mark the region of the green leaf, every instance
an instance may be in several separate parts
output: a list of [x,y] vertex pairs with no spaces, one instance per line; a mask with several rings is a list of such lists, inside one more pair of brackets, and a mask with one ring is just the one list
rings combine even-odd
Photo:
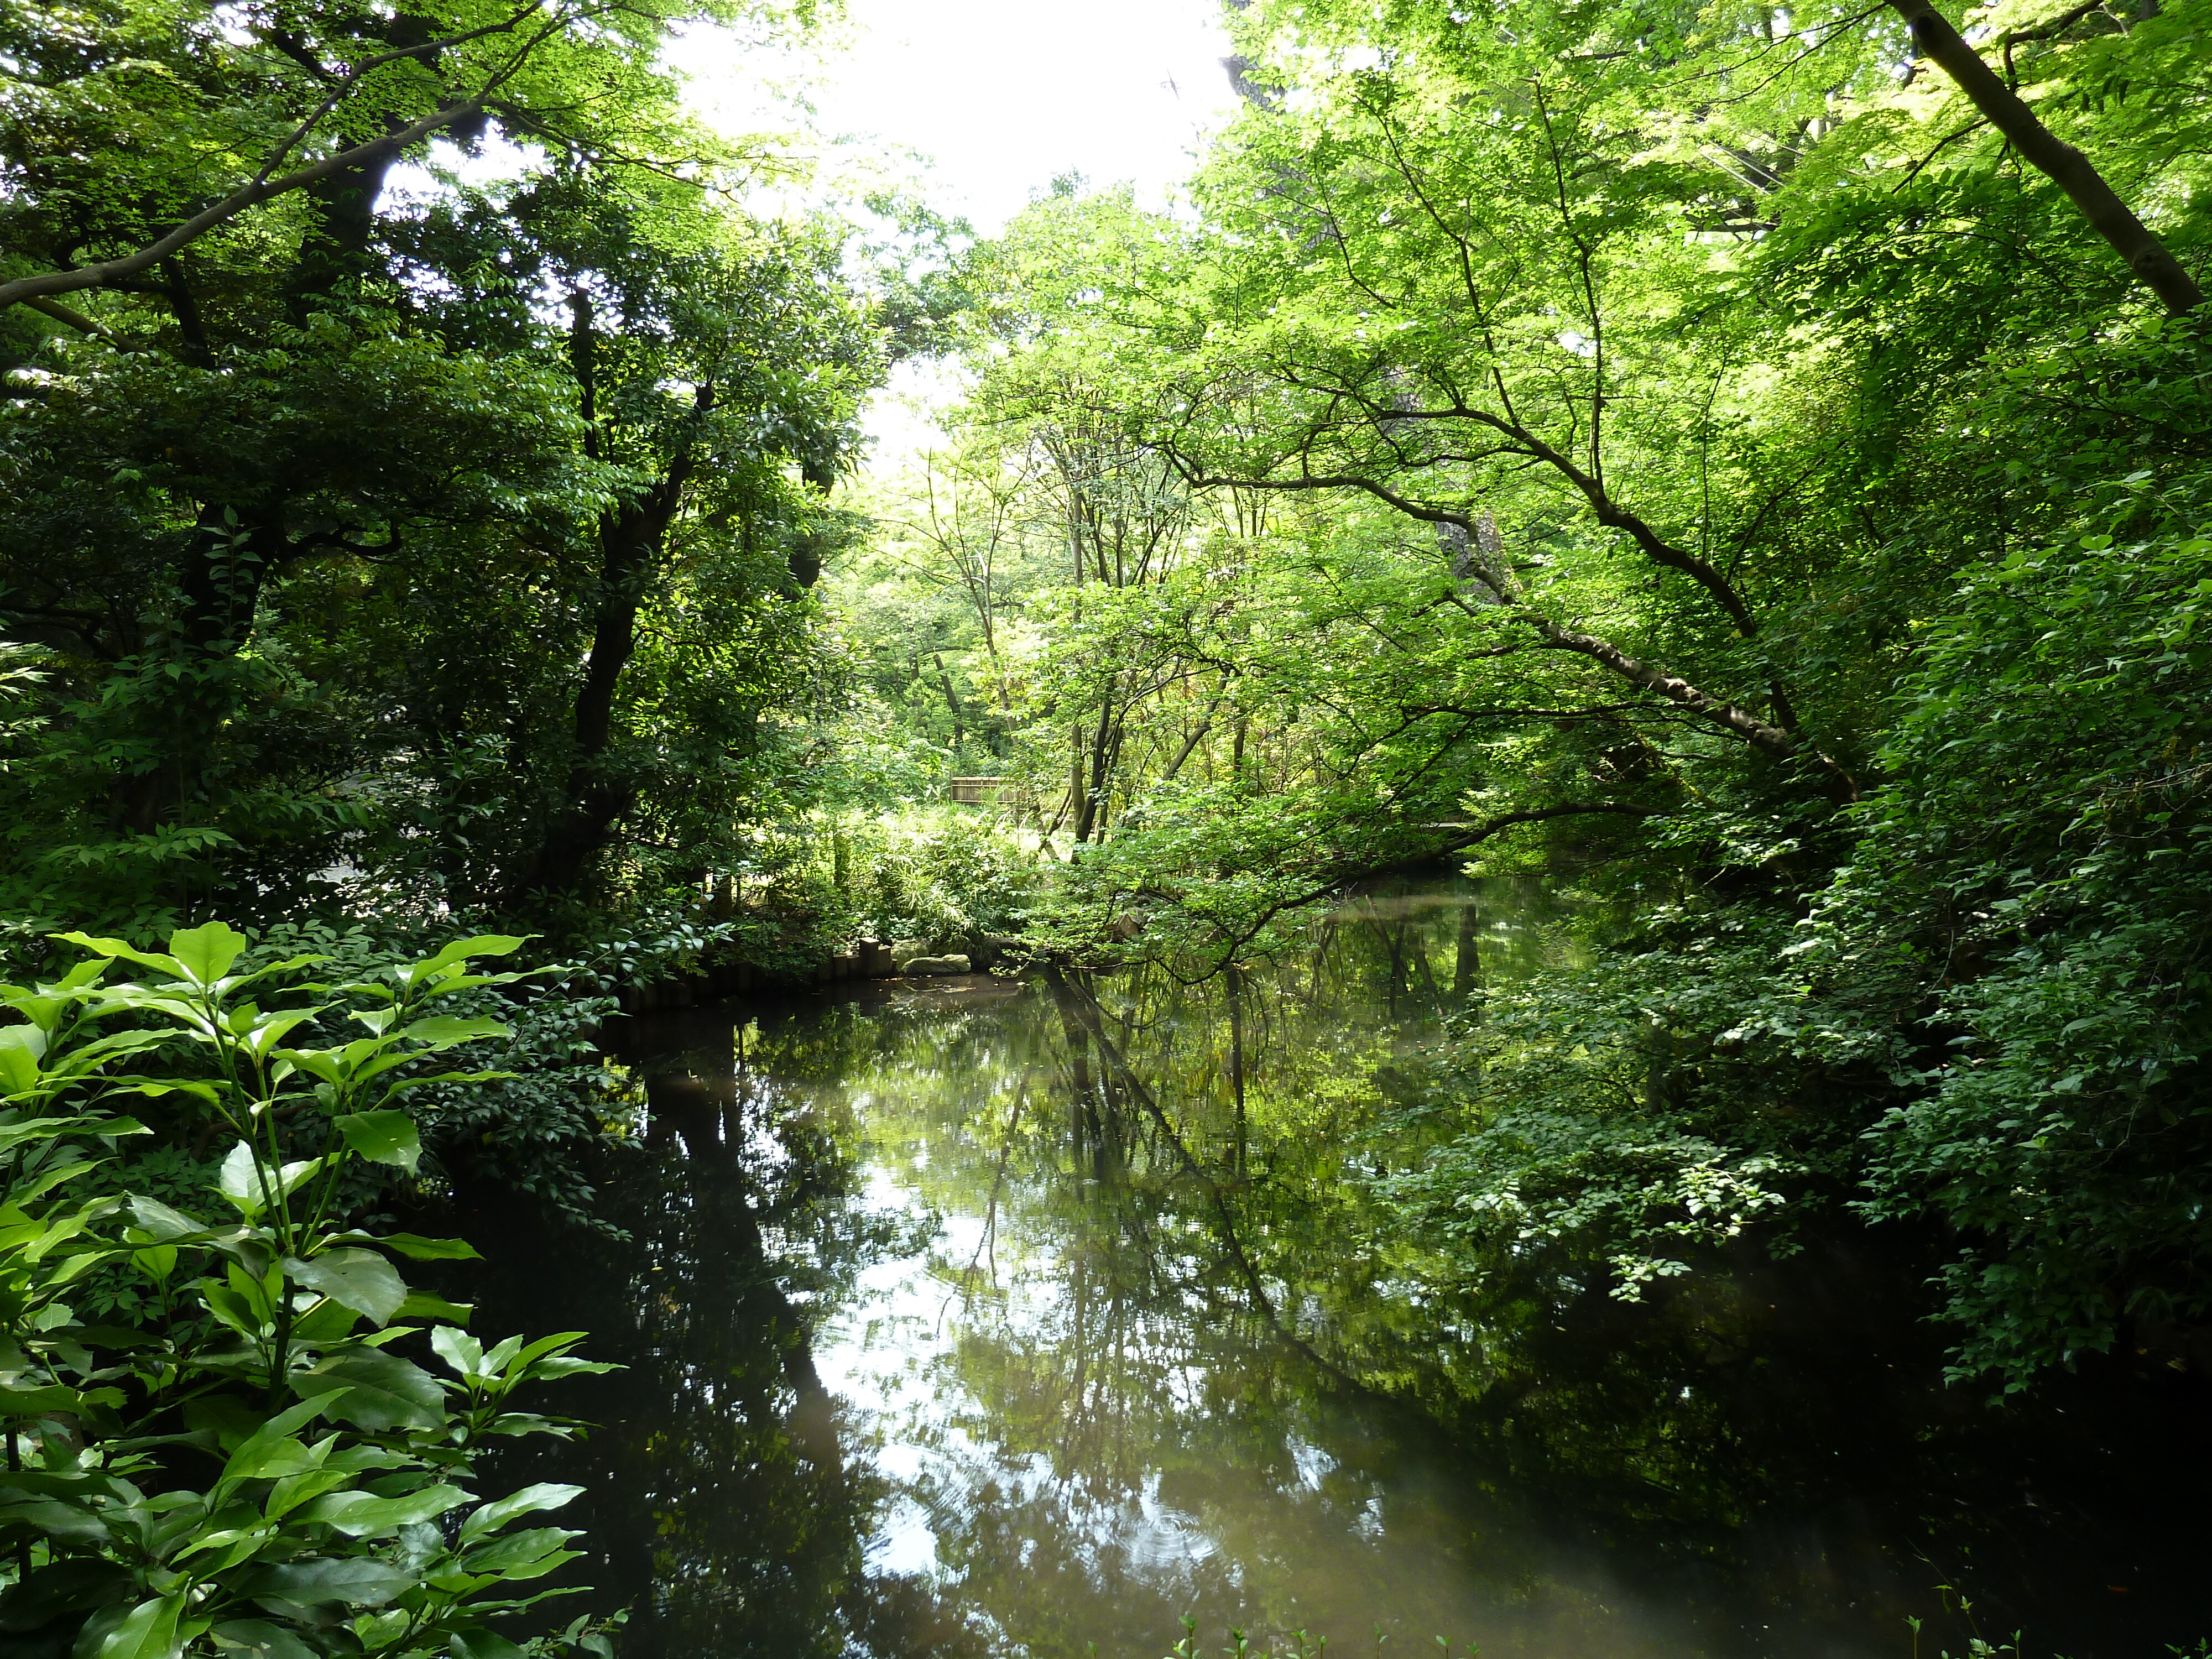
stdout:
[[80,932],[49,935],[56,940],[76,945],[100,957],[128,960],[158,970],[177,979],[187,977],[181,965],[172,957],[140,951],[122,940],[111,938],[89,936]]
[[[268,1207],[264,1197],[265,1165],[259,1163],[250,1143],[242,1140],[236,1144],[218,1170],[217,1190],[252,1223]],[[322,1170],[324,1160],[314,1158],[287,1164],[265,1182],[265,1190],[287,1197]]]
[[169,940],[169,955],[185,973],[202,987],[211,986],[224,976],[250,942],[245,937],[222,921],[211,921],[201,927],[173,933]]
[[264,1313],[250,1297],[228,1286],[200,1281],[200,1292],[204,1304],[216,1319],[250,1340],[258,1340],[266,1322]]
[[343,1243],[373,1243],[386,1247],[413,1260],[482,1260],[477,1250],[465,1241],[458,1239],[432,1239],[409,1233],[375,1236],[359,1232],[341,1235],[333,1242]]
[[507,1638],[486,1628],[480,1627],[455,1632],[451,1638],[451,1648],[460,1659],[526,1659],[526,1650]]
[[527,936],[480,935],[450,942],[433,956],[400,969],[402,979],[410,989],[431,977],[437,976],[460,963],[476,957],[503,957],[513,953],[527,941]]
[[325,1524],[346,1535],[357,1538],[383,1536],[397,1532],[402,1527],[430,1522],[465,1503],[471,1495],[457,1486],[438,1485],[396,1497],[381,1498],[361,1490],[334,1492],[316,1499],[297,1512],[301,1520]]
[[344,1080],[344,1070],[329,1051],[319,1050],[303,1051],[286,1048],[274,1050],[273,1058],[280,1064],[286,1062],[327,1084],[338,1087]]
[[450,1644],[460,1659],[526,1659],[526,1650],[507,1638],[486,1628],[454,1632]]
[[335,1120],[336,1127],[356,1154],[372,1162],[398,1167],[413,1175],[417,1170],[422,1148],[415,1121],[403,1112],[387,1109],[343,1115]]
[[210,1641],[219,1653],[243,1655],[243,1659],[318,1659],[315,1651],[285,1628],[263,1620],[236,1620],[216,1624],[208,1633]]
[[268,1206],[268,1200],[252,1146],[242,1139],[239,1141],[218,1169],[217,1190],[250,1221],[256,1219]]
[[430,1339],[433,1350],[458,1374],[465,1379],[484,1375],[484,1357],[481,1341],[460,1330],[447,1326],[432,1330]]
[[283,1195],[289,1196],[319,1173],[324,1167],[325,1159],[317,1158],[288,1164],[283,1166],[279,1173],[279,1187]]
[[131,1194],[125,1202],[137,1227],[156,1241],[163,1243],[198,1236],[209,1231],[203,1224],[153,1198],[141,1194]]
[[399,1567],[372,1559],[325,1558],[289,1563],[264,1569],[247,1580],[243,1589],[266,1609],[281,1612],[284,1604],[304,1607],[332,1603],[372,1607],[382,1606],[417,1583],[419,1575]]
[[488,1018],[438,1015],[416,1020],[395,1035],[425,1045],[422,1052],[437,1051],[471,1041],[513,1036],[512,1028],[501,1021]]
[[578,1534],[572,1531],[548,1528],[495,1536],[471,1551],[462,1565],[473,1574],[496,1573],[513,1581],[543,1577],[577,1556],[563,1547]]
[[179,1620],[186,1605],[186,1598],[179,1594],[138,1604],[94,1650],[94,1659],[174,1659],[183,1650],[177,1629]]
[[41,1075],[40,1062],[47,1049],[47,1035],[34,1025],[25,1024],[0,1028],[0,1091],[13,1095],[27,1092],[36,1087]]
[[82,1124],[66,1117],[38,1119],[0,1125],[0,1152],[6,1152],[19,1145],[35,1140],[58,1139],[82,1132]]
[[331,1416],[362,1428],[378,1431],[407,1428],[434,1430],[445,1423],[444,1389],[434,1377],[407,1360],[376,1349],[357,1346],[328,1356],[309,1371],[295,1373],[291,1380],[295,1392],[319,1396],[346,1391],[329,1409]]
[[283,1264],[286,1272],[296,1281],[369,1318],[380,1327],[388,1323],[407,1297],[407,1287],[390,1263],[374,1252],[358,1249],[336,1249],[305,1261],[288,1257]]
[[[294,1341],[307,1348],[321,1348],[335,1346],[348,1338],[362,1317],[361,1313],[334,1300],[326,1299],[319,1302],[296,1317],[293,1327]],[[406,1304],[403,1303],[399,1316],[405,1317]]]
[[61,1385],[47,1385],[23,1389],[0,1384],[0,1419],[20,1421],[52,1414],[76,1415],[83,1410],[83,1401],[77,1390]]
[[268,1419],[237,1448],[227,1462],[217,1482],[218,1488],[240,1480],[276,1478],[295,1474],[319,1466],[323,1459],[293,1436],[298,1428],[331,1408],[337,1398],[335,1390],[303,1401]]
[[258,1018],[241,1035],[246,1048],[258,1059],[266,1059],[277,1043],[294,1029],[311,1020],[322,1012],[320,1006],[279,1011]]
[[234,1453],[262,1428],[269,1416],[255,1404],[231,1395],[211,1395],[185,1401],[183,1413],[186,1427],[197,1434],[212,1437],[219,1448]]
[[564,1507],[586,1490],[582,1486],[547,1483],[535,1484],[478,1508],[463,1521],[459,1540],[464,1545],[500,1528],[520,1516]]
[[429,1320],[438,1322],[442,1326],[465,1326],[473,1312],[473,1304],[452,1303],[436,1296],[419,1291],[410,1291],[395,1317],[403,1320]]

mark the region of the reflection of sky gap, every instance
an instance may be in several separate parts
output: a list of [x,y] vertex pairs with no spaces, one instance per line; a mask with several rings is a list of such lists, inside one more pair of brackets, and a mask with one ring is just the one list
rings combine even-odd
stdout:
[[[960,1288],[945,1278],[975,1259],[987,1227],[981,1215],[946,1215],[932,1253],[877,1262],[860,1273],[855,1296],[818,1334],[814,1358],[825,1386],[845,1402],[874,1449],[876,1467],[897,1491],[864,1546],[872,1571],[935,1575],[940,1566],[939,1536],[961,1526],[984,1486],[995,1487],[1006,1508],[1048,1504],[1073,1533],[1089,1540],[1086,1553],[1170,1595],[1188,1583],[1188,1572],[1225,1547],[1198,1519],[1162,1498],[1158,1470],[1146,1470],[1140,1487],[1095,1497],[1060,1480],[1044,1454],[1015,1454],[975,1439],[962,1424],[984,1417],[988,1405],[957,1382],[951,1363],[969,1321],[994,1327],[1002,1336],[1065,1337],[1060,1255],[1024,1231],[1018,1264],[999,1276],[1000,1297],[984,1297],[963,1313]],[[921,1200],[908,1182],[924,1161],[910,1158],[871,1164],[866,1188],[871,1206],[915,1212]],[[1203,1371],[1186,1364],[1168,1378],[1174,1408],[1198,1411]],[[1313,1489],[1334,1462],[1316,1447],[1299,1445],[1291,1455]],[[1000,1243],[1006,1246],[1018,1195],[1000,1192]],[[1130,1334],[1169,1334],[1170,1323],[1154,1316],[1133,1319]],[[1175,1345],[1158,1343],[1163,1358]]]
[[[867,1208],[939,1223],[929,1249],[866,1267],[814,1339],[815,1365],[890,1489],[862,1542],[871,1572],[933,1579],[978,1627],[1018,1644],[1071,1618],[1114,1659],[1147,1659],[1171,1644],[1178,1611],[1281,1634],[1304,1626],[1356,1642],[1381,1618],[1418,1643],[1446,1631],[1516,1652],[1604,1659],[1650,1651],[1627,1632],[1592,1630],[1589,1590],[1553,1579],[1528,1605],[1529,1585],[1498,1583],[1469,1557],[1467,1525],[1428,1471],[1306,1393],[1209,1241],[1212,1212],[1164,1143],[1103,1182],[1069,1164],[1067,1075],[1058,1023],[1042,1000],[896,1030],[842,1094],[872,1144],[862,1155]],[[1429,1012],[1425,997],[1389,1015],[1372,992],[1385,939],[1370,922],[1340,916],[1326,973],[1302,957],[1252,986],[1245,1029],[1247,1075],[1279,1101],[1305,1084],[1359,1089]],[[1099,987],[1102,1011],[1151,1093],[1208,1164],[1225,1155],[1227,1031],[1214,1000],[1108,980]],[[1484,963],[1498,980],[1515,976],[1509,935],[1529,929],[1516,884],[1488,890]],[[1449,972],[1458,910],[1408,905],[1406,922]],[[1331,1323],[1330,1310],[1281,1284],[1263,1267],[1277,1305],[1310,1332]],[[1246,1218],[1255,1243],[1272,1231],[1265,1203]],[[1534,1616],[1541,1650],[1511,1639]],[[1127,1026],[1120,1003],[1133,990],[1145,999]],[[1143,1109],[1125,1097],[1119,1107],[1144,1128]]]

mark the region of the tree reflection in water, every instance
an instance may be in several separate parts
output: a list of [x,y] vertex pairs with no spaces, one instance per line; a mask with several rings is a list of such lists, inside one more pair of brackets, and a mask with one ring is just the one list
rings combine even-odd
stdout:
[[[629,1365],[574,1407],[606,1426],[552,1457],[591,1485],[592,1570],[605,1599],[633,1606],[632,1655],[1036,1653],[1158,1659],[1194,1618],[1211,1640],[1239,1627],[1262,1643],[1302,1628],[1346,1644],[1478,1642],[1489,1655],[1902,1654],[1907,1613],[1964,1645],[1937,1584],[1965,1584],[1990,1632],[2024,1625],[2081,1659],[2185,1638],[2206,1521],[2157,1496],[2172,1459],[2205,1450],[2197,1417],[2137,1387],[2124,1425],[2066,1395],[1997,1417],[1938,1378],[1911,1274],[1844,1237],[1783,1268],[1745,1255],[1632,1309],[1541,1261],[1501,1260],[1479,1288],[1444,1285],[1374,1208],[1363,1178],[1420,1150],[1389,1102],[1415,1097],[1438,1016],[1474,984],[1515,976],[1566,949],[1538,893],[1499,884],[1435,898],[1368,902],[1340,915],[1307,957],[1186,988],[1157,969],[1105,979],[1047,974],[1024,988],[970,981],[659,1018],[643,1034],[650,1132],[613,1188],[627,1244],[511,1241],[491,1293],[501,1324],[589,1328],[595,1352]],[[567,1256],[561,1277],[533,1274],[532,1248]]]

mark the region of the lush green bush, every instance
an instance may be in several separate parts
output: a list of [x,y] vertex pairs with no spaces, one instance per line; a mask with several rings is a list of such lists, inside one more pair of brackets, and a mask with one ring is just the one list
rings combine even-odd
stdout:
[[[241,972],[247,939],[214,922],[173,935],[166,953],[73,934],[89,958],[51,983],[0,989],[17,1022],[0,1027],[0,1160],[8,1188],[0,1212],[0,1404],[9,1437],[0,1492],[0,1623],[9,1653],[128,1659],[239,1653],[283,1659],[337,1654],[498,1656],[611,1646],[580,1620],[559,1636],[528,1636],[573,1533],[519,1522],[569,1501],[578,1488],[538,1485],[485,1504],[472,1491],[475,1459],[498,1439],[574,1429],[519,1407],[523,1385],[599,1368],[571,1354],[580,1333],[486,1346],[465,1330],[468,1310],[408,1287],[394,1261],[472,1256],[461,1242],[355,1230],[341,1199],[360,1163],[412,1171],[422,1145],[408,1101],[415,1090],[490,1080],[434,1067],[457,1048],[507,1035],[496,1022],[449,1011],[463,997],[514,978],[475,965],[520,946],[514,937],[465,939],[422,960],[376,962],[349,977],[309,978],[330,959],[307,953]],[[146,1194],[83,1197],[78,1190],[143,1125],[117,1106],[184,1100],[206,1113],[232,1142],[218,1169],[220,1218],[192,1215]],[[128,1325],[91,1323],[82,1304],[99,1277],[133,1274],[147,1290],[143,1316]]]
[[[2103,531],[2015,550],[1971,570],[1954,608],[1929,629],[1886,762],[1898,781],[1869,806],[1863,840],[1813,925],[1823,948],[1842,954],[1912,950],[1934,1000],[1920,1085],[1871,1133],[1869,1213],[1888,1218],[1935,1209],[1966,1241],[1944,1275],[1950,1316],[1962,1327],[1961,1369],[2027,1371],[2112,1345],[2124,1318],[2193,1323],[2212,1312],[2212,1103],[2203,1073],[2212,1031],[2212,538],[2165,528],[2180,514],[2138,502],[2124,485],[2116,505],[2122,535]],[[2149,515],[2151,533],[2124,534]]]
[[1018,933],[1042,880],[1043,866],[1036,847],[999,824],[956,811],[939,815],[915,815],[879,823],[854,838],[852,905],[858,930],[878,939],[916,938],[947,947],[979,944],[986,935]]

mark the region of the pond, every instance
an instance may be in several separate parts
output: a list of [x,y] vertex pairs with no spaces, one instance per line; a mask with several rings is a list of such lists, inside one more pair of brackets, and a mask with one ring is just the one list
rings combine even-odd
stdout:
[[1377,1124],[1419,1090],[1441,1015],[1468,986],[1566,959],[1541,888],[1496,882],[1351,906],[1298,958],[1188,987],[1163,973],[886,982],[650,1017],[632,1036],[649,1109],[605,1198],[623,1241],[479,1220],[483,1329],[589,1329],[592,1353],[626,1366],[548,1403],[599,1425],[577,1443],[516,1455],[506,1474],[586,1484],[568,1521],[588,1528],[593,1606],[629,1607],[631,1656],[1023,1654],[1160,1659],[1194,1626],[1200,1651],[1320,1644],[1342,1653],[1568,1656],[1905,1656],[1964,1651],[1973,1632],[2079,1658],[2155,1654],[2212,1631],[2203,1474],[2212,1463],[2199,1385],[2113,1366],[2001,1411],[1941,1380],[1941,1337],[1922,1324],[1921,1271],[1844,1231],[1784,1265],[1747,1253],[1638,1308],[1567,1282],[1442,1287],[1377,1214],[1366,1182],[1395,1154]]

